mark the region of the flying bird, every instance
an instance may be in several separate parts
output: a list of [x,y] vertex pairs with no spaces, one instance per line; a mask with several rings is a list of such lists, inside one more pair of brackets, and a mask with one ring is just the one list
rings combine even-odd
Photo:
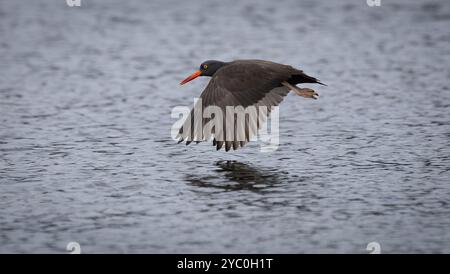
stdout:
[[[209,76],[211,79],[201,95],[198,103],[204,109],[210,106],[217,106],[225,112],[228,106],[246,108],[250,106],[258,107],[263,106],[267,107],[268,111],[260,115],[264,118],[269,117],[271,108],[280,104],[284,97],[291,91],[305,98],[317,99],[318,95],[314,90],[307,88],[298,88],[296,84],[311,83],[325,85],[317,79],[306,74],[302,71],[291,66],[263,60],[237,60],[230,62],[225,62],[213,60],[209,60],[202,63],[199,69],[182,81],[180,86],[200,76]],[[254,119],[246,117],[245,126],[245,138],[241,140],[237,138],[217,138],[220,128],[214,128],[211,135],[194,136],[194,122],[196,118],[194,111],[195,105],[177,135],[179,143],[185,141],[187,146],[193,141],[197,143],[211,140],[218,151],[225,145],[225,150],[229,151],[232,147],[235,150],[245,145],[251,137],[256,135],[264,119]],[[207,118],[201,118],[201,129],[202,133],[208,123],[214,116]],[[225,117],[223,117],[223,131],[221,136],[227,136],[226,131],[230,129],[225,126]],[[234,126],[236,136],[237,121]]]

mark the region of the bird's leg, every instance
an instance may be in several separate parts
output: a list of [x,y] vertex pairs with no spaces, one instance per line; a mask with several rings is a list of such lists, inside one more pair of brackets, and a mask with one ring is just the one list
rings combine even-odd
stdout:
[[297,95],[307,98],[317,99],[319,95],[313,90],[309,88],[296,88],[298,89],[294,90]]
[[313,90],[309,88],[300,88],[289,83],[285,81],[281,83],[292,91],[296,93],[298,95],[307,98],[317,99],[317,98],[319,95]]

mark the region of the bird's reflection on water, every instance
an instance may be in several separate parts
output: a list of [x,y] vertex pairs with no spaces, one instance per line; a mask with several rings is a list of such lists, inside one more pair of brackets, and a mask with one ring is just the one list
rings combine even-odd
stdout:
[[227,191],[247,190],[257,192],[265,192],[270,189],[283,182],[287,174],[273,169],[263,169],[249,164],[236,161],[220,161],[215,163],[216,169],[214,175],[191,175],[187,176],[187,180],[192,185],[200,187],[219,189]]

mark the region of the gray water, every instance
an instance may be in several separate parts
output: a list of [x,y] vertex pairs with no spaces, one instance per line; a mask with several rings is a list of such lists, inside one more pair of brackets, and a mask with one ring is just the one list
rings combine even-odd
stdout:
[[[79,242],[83,253],[253,252],[272,253],[366,253],[367,243],[375,241],[381,244],[381,253],[450,252],[450,13],[450,1],[382,0],[382,7],[368,7],[365,0],[327,1],[133,1],[82,1],[82,7],[68,7],[65,0],[41,1],[0,0],[0,253],[65,253],[68,241]],[[280,148],[273,153],[260,153],[260,143],[252,143],[235,152],[215,151],[211,144],[178,145],[170,138],[170,129],[175,120],[169,116],[174,106],[191,106],[209,80],[203,77],[181,87],[177,84],[207,59],[230,60],[252,58],[265,59],[293,65],[327,83],[327,87],[315,87],[321,96],[320,100],[309,100],[293,95],[287,96],[280,109]]]

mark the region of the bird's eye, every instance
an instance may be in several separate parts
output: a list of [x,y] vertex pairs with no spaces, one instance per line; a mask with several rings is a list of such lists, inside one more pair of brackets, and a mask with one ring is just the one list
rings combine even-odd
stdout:
[[208,65],[204,64],[203,67],[205,69],[209,68],[208,67]]

